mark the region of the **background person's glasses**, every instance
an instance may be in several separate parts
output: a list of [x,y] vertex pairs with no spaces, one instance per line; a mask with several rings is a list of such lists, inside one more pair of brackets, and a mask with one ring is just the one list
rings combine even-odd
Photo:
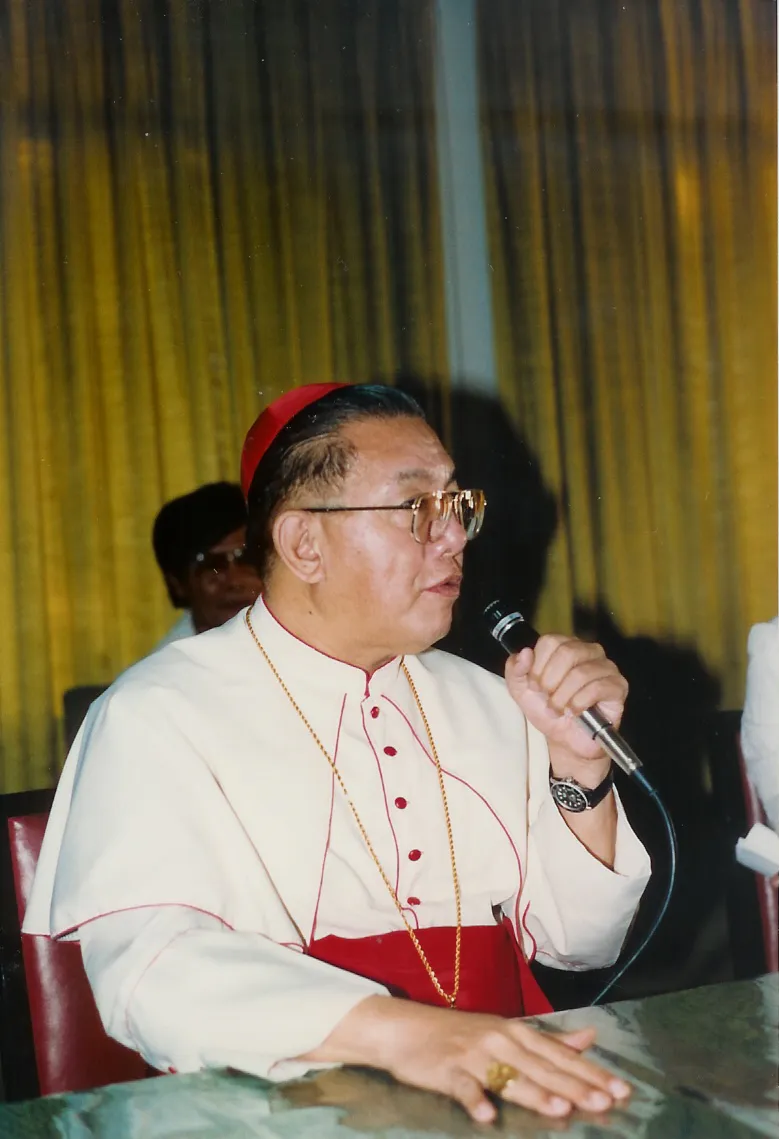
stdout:
[[198,575],[205,574],[211,574],[218,575],[226,573],[233,565],[240,567],[248,565],[246,550],[243,546],[231,550],[202,552],[195,555],[192,564],[195,571]]
[[339,506],[299,508],[312,513],[339,513],[369,511],[385,511],[406,510],[412,512],[411,531],[414,538],[420,545],[439,540],[453,513],[469,541],[477,536],[482,526],[486,505],[486,496],[482,490],[467,490],[429,492],[399,505],[373,506]]

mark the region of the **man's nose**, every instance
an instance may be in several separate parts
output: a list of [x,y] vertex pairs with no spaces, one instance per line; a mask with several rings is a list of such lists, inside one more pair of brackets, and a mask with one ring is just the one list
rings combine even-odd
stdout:
[[455,555],[461,553],[467,543],[467,536],[464,528],[452,510],[439,540],[433,544],[438,546],[442,553]]
[[260,580],[255,568],[251,563],[240,560],[231,560],[218,576],[223,587],[236,586],[245,587],[256,584],[259,589]]

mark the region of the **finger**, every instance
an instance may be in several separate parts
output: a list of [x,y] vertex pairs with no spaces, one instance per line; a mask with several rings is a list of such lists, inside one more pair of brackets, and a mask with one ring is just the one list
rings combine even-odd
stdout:
[[524,1058],[522,1075],[542,1090],[545,1096],[549,1098],[557,1097],[584,1111],[591,1112],[604,1112],[613,1107],[615,1097],[608,1088],[595,1085],[588,1079],[564,1070],[555,1062],[546,1058],[528,1053]]
[[572,637],[556,644],[552,652],[546,657],[539,652],[540,641],[536,648],[535,660],[531,674],[545,692],[552,693],[557,689],[567,675],[576,667],[590,661],[606,659],[603,650],[598,644],[582,642]]
[[506,662],[505,673],[508,680],[509,674],[517,678],[527,677],[531,672],[534,662],[534,653],[532,649],[525,647],[519,653],[511,655]]
[[540,676],[547,664],[560,646],[571,643],[578,643],[575,638],[561,634],[545,634],[540,636],[533,649],[535,659],[534,672]]
[[[521,1074],[511,1080],[502,1093],[503,1098],[542,1110],[540,1105],[554,1103],[551,1114],[565,1114],[560,1103],[578,1107],[587,1112],[604,1112],[613,1107],[615,1096],[606,1079],[598,1083],[587,1078],[587,1070],[580,1065],[580,1071],[571,1071],[560,1064],[558,1058],[541,1055],[504,1034],[501,1038],[496,1036],[489,1041],[490,1052],[499,1058],[502,1063],[514,1068]],[[560,1045],[558,1054],[578,1058],[578,1052],[566,1045]],[[582,1046],[592,1041],[592,1033],[573,1034]],[[596,1072],[601,1073],[596,1065],[591,1065]]]
[[623,704],[626,700],[628,687],[627,682],[612,664],[604,659],[599,659],[580,664],[567,673],[555,690],[549,694],[549,702],[554,709],[561,713],[568,709],[575,715],[597,703],[610,703]]
[[[553,1037],[543,1032],[533,1030],[518,1021],[510,1021],[510,1032],[527,1051],[550,1062],[562,1071],[609,1094],[618,1099],[624,1099],[632,1093],[630,1085],[590,1060],[580,1055],[580,1050],[576,1043],[570,1045],[565,1037]],[[584,1040],[583,1033],[572,1033],[575,1042]]]
[[615,727],[619,727],[624,712],[627,694],[622,686],[611,691],[599,681],[597,685],[590,685],[579,691],[574,699],[569,703],[568,708],[570,715],[577,716],[585,710],[596,706],[610,723]]
[[451,1098],[460,1103],[473,1120],[480,1123],[488,1123],[494,1120],[497,1113],[494,1106],[485,1095],[484,1088],[481,1082],[472,1074],[462,1069],[456,1069],[452,1074],[447,1088],[443,1089]]
[[525,1072],[521,1072],[511,1080],[500,1094],[500,1098],[515,1105],[521,1106],[546,1116],[554,1118],[566,1117],[571,1112],[573,1105],[572,1100],[538,1083]]
[[556,1039],[578,1052],[583,1051],[591,1046],[596,1037],[596,1030],[593,1028],[584,1028],[567,1033],[563,1033],[556,1037]]

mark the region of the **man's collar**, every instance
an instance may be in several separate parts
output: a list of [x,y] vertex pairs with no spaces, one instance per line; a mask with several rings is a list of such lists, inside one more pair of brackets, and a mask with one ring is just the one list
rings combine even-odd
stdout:
[[[394,684],[400,671],[402,657],[395,657],[370,675],[363,669],[332,657],[308,644],[284,627],[260,597],[248,611],[246,615],[256,635],[282,679],[289,686],[292,697],[296,696],[296,679],[310,687],[337,695],[345,694],[356,699],[363,699]],[[247,636],[252,637],[247,621]]]

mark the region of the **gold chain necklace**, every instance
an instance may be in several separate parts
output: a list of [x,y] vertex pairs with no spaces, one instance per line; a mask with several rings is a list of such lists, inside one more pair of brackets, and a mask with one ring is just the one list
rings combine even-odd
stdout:
[[454,977],[454,984],[451,995],[444,990],[426,956],[413,928],[406,917],[399,899],[378,858],[364,826],[334,760],[329,754],[287,687],[259,639],[253,627],[249,610],[245,619],[250,634],[287,698],[329,764],[349,806],[367,849],[397,909],[420,959],[435,989],[451,1008],[455,1007],[460,985],[461,939],[461,895],[456,865],[453,836],[442,770],[431,731],[414,683],[403,661],[401,667],[407,680],[424,725],[437,772],[443,807],[451,862],[456,912],[456,927]]

